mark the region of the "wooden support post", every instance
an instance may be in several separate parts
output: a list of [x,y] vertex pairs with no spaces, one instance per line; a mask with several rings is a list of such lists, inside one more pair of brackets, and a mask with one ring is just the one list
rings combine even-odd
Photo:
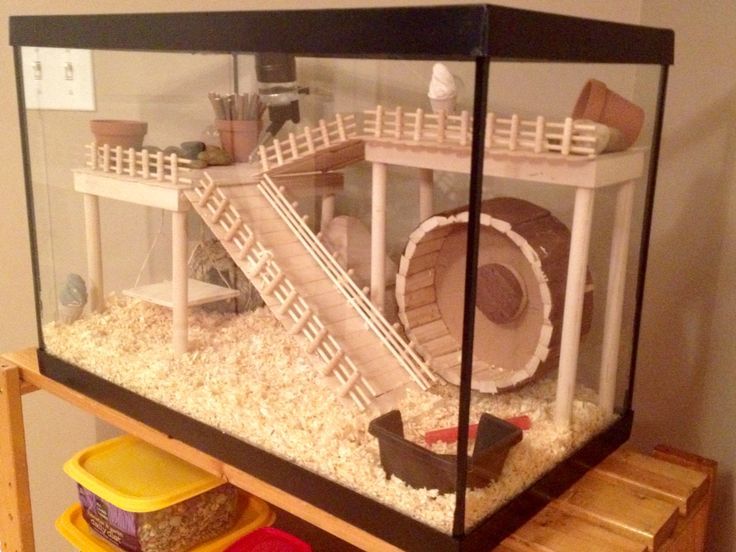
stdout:
[[555,422],[558,427],[570,427],[572,408],[575,390],[581,327],[587,271],[587,266],[595,193],[593,189],[577,187],[571,235],[571,241],[561,338],[555,412]]
[[633,203],[635,187],[635,181],[628,181],[619,187],[617,193],[613,232],[609,263],[609,269],[604,326],[601,367],[599,386],[599,405],[605,412],[612,414],[614,410],[623,307]]
[[88,280],[87,285],[88,289],[89,307],[92,312],[101,312],[104,308],[104,294],[101,239],[99,201],[97,196],[89,194],[84,194],[83,199],[85,218],[86,249],[87,259]]
[[33,531],[31,507],[21,395],[20,369],[0,358],[0,549],[6,552],[33,552],[35,548]]
[[128,156],[128,174],[131,176],[136,176],[136,150],[132,147],[127,150]]
[[116,146],[115,151],[115,170],[116,174],[121,175],[123,172],[123,150],[122,146]]
[[433,201],[434,183],[434,174],[432,169],[427,169],[419,168],[419,216],[420,222],[425,220],[432,216],[434,209]]
[[371,300],[378,309],[383,313],[385,302],[385,267],[386,245],[386,201],[387,167],[385,163],[373,163],[372,174],[372,204],[371,227],[371,279],[370,286]]
[[188,275],[187,252],[187,211],[177,211],[172,213],[172,292],[173,314],[173,343],[174,355],[178,357],[186,352],[188,347],[188,323],[187,319],[188,309]]
[[324,232],[327,226],[331,221],[334,217],[335,209],[335,194],[326,194],[322,196],[321,207],[320,231]]

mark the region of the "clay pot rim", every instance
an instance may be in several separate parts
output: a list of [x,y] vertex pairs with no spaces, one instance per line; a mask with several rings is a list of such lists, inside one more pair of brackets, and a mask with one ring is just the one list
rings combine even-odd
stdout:
[[148,123],[144,121],[108,119],[94,119],[90,121],[90,126],[94,134],[96,132],[121,134],[125,134],[129,133],[134,134],[143,133],[147,132]]
[[605,83],[596,79],[589,79],[586,83],[581,91],[573,110],[572,117],[575,119],[590,119],[595,121],[599,120],[605,106],[608,89]]

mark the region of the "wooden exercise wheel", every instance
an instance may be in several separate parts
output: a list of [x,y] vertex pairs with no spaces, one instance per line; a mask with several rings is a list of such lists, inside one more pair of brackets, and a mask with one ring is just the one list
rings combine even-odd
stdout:
[[[472,387],[479,391],[493,393],[512,389],[530,381],[558,364],[570,239],[570,233],[566,226],[545,209],[524,200],[513,198],[495,198],[482,202]],[[451,383],[459,385],[468,211],[464,208],[431,217],[422,223],[411,235],[401,260],[396,287],[399,317],[409,337],[433,370]],[[592,286],[589,276],[584,301],[582,332],[590,328],[592,316]]]

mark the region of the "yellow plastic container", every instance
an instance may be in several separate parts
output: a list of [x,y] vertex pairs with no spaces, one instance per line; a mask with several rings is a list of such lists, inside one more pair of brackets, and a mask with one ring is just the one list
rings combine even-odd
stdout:
[[[201,544],[192,549],[191,552],[220,552],[246,535],[262,527],[271,525],[275,519],[275,515],[265,502],[246,493],[240,492],[240,515],[234,527],[228,532],[220,537]],[[55,525],[59,533],[73,546],[83,552],[120,552],[120,549],[109,543],[92,530],[84,519],[82,506],[77,503],[68,508],[56,521]]]
[[227,533],[238,518],[238,490],[218,478],[172,455],[131,436],[124,436],[97,444],[78,453],[64,465],[64,471],[77,482],[83,517],[92,530],[118,547],[131,552],[181,552]]

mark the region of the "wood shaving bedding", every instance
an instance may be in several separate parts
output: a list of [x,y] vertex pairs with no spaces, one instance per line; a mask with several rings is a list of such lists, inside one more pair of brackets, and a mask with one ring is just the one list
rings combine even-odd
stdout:
[[[171,312],[167,309],[136,300],[111,295],[105,313],[90,315],[70,325],[50,323],[43,330],[48,352],[123,387],[230,434],[372,498],[445,533],[451,533],[455,494],[439,495],[436,490],[413,489],[394,477],[387,480],[380,464],[377,441],[366,432],[370,417],[341,402],[313,369],[302,338],[290,336],[265,308],[238,316],[190,308],[189,323],[190,352],[174,360],[171,344]],[[553,420],[556,381],[549,379],[530,384],[518,391],[500,395],[472,394],[471,421],[477,421],[482,411],[501,417],[528,415],[533,427],[525,432],[523,441],[511,450],[501,478],[485,488],[467,492],[467,525],[472,527],[539,478],[595,434],[599,433],[614,420],[597,408],[595,392],[580,387],[573,405],[574,421],[569,431],[556,430]],[[422,444],[425,431],[457,425],[458,388],[440,384],[426,392],[410,389],[400,404],[407,438]],[[456,453],[454,444],[437,443],[431,447],[436,452]]]

